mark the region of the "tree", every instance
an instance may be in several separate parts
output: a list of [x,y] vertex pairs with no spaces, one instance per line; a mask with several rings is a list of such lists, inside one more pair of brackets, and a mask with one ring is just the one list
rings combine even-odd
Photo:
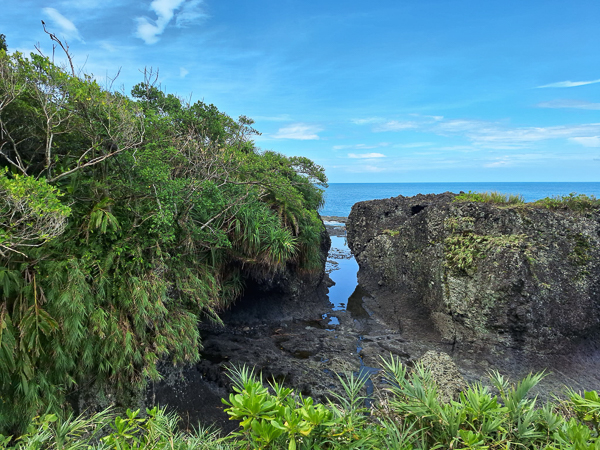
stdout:
[[323,203],[324,170],[310,160],[257,150],[250,138],[256,133],[249,118],[233,119],[213,105],[198,102],[191,104],[157,88],[146,80],[133,89],[133,100],[121,93],[103,90],[91,77],[75,77],[39,55],[28,57],[0,52],[0,235],[0,415],[0,433],[14,433],[37,413],[64,408],[68,393],[87,388],[115,394],[117,399],[142,388],[148,379],[158,378],[157,361],[167,358],[176,364],[198,361],[201,342],[197,322],[207,316],[218,322],[218,312],[239,297],[247,278],[293,266],[306,270],[317,268],[322,225],[315,210]]

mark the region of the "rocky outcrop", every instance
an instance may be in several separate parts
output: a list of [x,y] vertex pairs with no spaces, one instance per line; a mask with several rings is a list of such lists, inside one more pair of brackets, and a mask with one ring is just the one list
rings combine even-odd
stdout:
[[574,345],[590,342],[595,345],[600,326],[600,211],[575,212],[567,209],[550,210],[529,205],[513,207],[471,202],[455,202],[455,194],[446,193],[438,195],[421,195],[363,202],[354,205],[347,224],[348,242],[359,264],[359,281],[376,299],[373,310],[380,319],[402,331],[437,334],[442,341],[457,346],[501,352],[505,349],[516,349],[541,354],[566,353]]

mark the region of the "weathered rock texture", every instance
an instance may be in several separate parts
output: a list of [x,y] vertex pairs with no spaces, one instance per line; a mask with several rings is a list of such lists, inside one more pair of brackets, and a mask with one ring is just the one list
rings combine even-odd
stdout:
[[595,345],[600,326],[600,211],[576,212],[569,210],[551,210],[529,206],[509,207],[483,203],[454,202],[455,194],[446,193],[438,195],[421,195],[363,202],[354,205],[347,224],[348,243],[360,266],[359,282],[373,294],[377,301],[373,310],[381,319],[403,332],[438,333],[442,341],[454,344],[458,348],[478,348],[501,352],[506,348],[548,354],[568,352],[572,346],[586,342]]
[[458,369],[456,365],[447,353],[430,350],[425,353],[418,361],[424,368],[428,369],[437,388],[438,400],[444,403],[449,403],[453,400],[458,401],[461,392],[467,389],[467,384]]

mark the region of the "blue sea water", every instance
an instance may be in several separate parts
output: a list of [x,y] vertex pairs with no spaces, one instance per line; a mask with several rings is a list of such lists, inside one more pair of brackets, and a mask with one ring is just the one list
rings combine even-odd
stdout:
[[477,192],[495,191],[507,194],[521,194],[528,203],[542,198],[573,193],[600,196],[600,182],[458,182],[451,183],[331,183],[326,190],[326,202],[319,214],[326,216],[338,216],[345,217],[349,215],[352,205],[357,202],[361,201],[394,197],[399,195],[408,196],[433,193],[437,194],[449,191],[455,193],[472,191]]

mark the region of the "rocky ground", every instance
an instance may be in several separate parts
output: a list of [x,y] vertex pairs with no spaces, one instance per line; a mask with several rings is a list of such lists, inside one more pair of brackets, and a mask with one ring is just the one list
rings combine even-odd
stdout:
[[[267,379],[282,381],[319,401],[324,401],[329,392],[342,392],[336,374],[350,373],[375,375],[380,364],[380,358],[394,356],[409,364],[430,349],[450,350],[450,346],[429,341],[409,342],[406,337],[374,320],[369,305],[369,294],[358,287],[350,298],[346,310],[333,310],[326,293],[332,280],[327,276],[317,291],[295,301],[259,295],[248,295],[237,303],[231,310],[223,314],[223,326],[202,324],[203,347],[202,361],[194,366],[179,369],[163,366],[164,380],[153,384],[148,390],[148,403],[166,405],[178,412],[187,426],[195,426],[198,422],[213,423],[227,431],[234,429],[236,424],[228,421],[221,398],[227,398],[231,391],[226,367],[245,365],[253,367]],[[334,218],[336,224],[327,226],[330,235],[337,236],[345,234],[342,218]],[[350,254],[340,254],[339,250],[331,249],[329,263],[335,263],[337,258],[351,258]],[[375,384],[367,382],[367,393],[372,395],[378,381],[374,375]]]
[[[484,380],[487,372],[493,368],[514,378],[526,375],[529,370],[539,370],[550,367],[551,373],[540,391],[547,398],[551,392],[560,392],[565,384],[577,389],[598,389],[598,348],[591,344],[587,357],[563,355],[559,357],[531,359],[531,355],[515,353],[502,356],[457,348],[442,339],[438,332],[414,310],[403,318],[401,327],[380,319],[380,301],[358,286],[350,298],[346,310],[334,310],[327,295],[331,280],[327,274],[316,292],[306,292],[292,299],[251,291],[230,310],[223,314],[223,326],[202,324],[203,346],[202,361],[194,366],[179,369],[163,366],[165,379],[152,385],[148,391],[147,403],[165,405],[178,412],[187,426],[213,423],[227,432],[235,429],[236,424],[227,420],[221,398],[227,398],[231,391],[227,373],[227,367],[245,365],[253,367],[265,378],[280,381],[319,401],[324,401],[330,392],[342,392],[336,373],[370,374],[373,381],[367,384],[366,394],[375,395],[384,382],[377,374],[381,358],[393,356],[410,365],[426,354],[425,360],[449,377],[449,386],[462,386],[463,380],[457,380],[458,374],[468,381]],[[345,218],[323,217],[330,236],[345,236]],[[335,269],[336,260],[352,257],[333,248],[329,254],[328,267]],[[458,368],[445,368],[453,360]]]

